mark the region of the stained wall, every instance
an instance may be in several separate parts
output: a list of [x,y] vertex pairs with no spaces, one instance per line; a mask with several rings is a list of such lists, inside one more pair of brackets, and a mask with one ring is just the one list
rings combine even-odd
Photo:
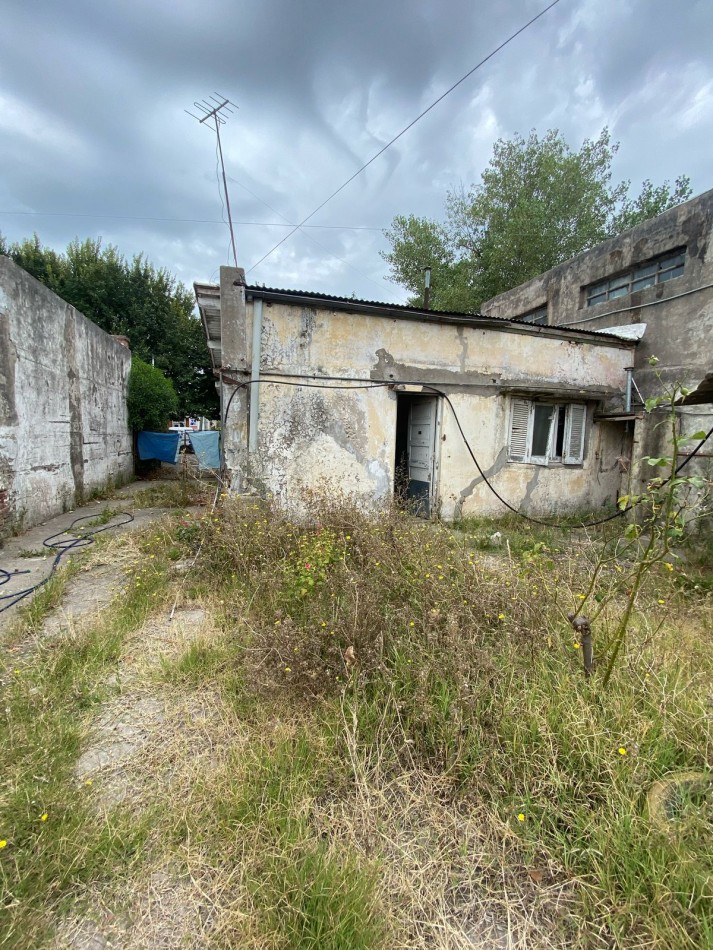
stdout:
[[[458,428],[454,411],[484,471],[508,502],[535,514],[590,509],[615,500],[621,484],[620,460],[628,438],[622,424],[595,422],[595,409],[606,400],[622,401],[626,367],[632,360],[632,347],[589,337],[567,339],[560,333],[547,336],[530,327],[512,329],[395,318],[333,308],[326,302],[311,305],[274,302],[251,288],[244,303],[245,327],[237,349],[226,348],[225,308],[223,312],[223,360],[234,368],[235,378],[250,378],[253,320],[257,299],[262,299],[262,330],[260,336],[260,384],[237,390],[226,425],[226,461],[238,485],[272,493],[294,508],[312,491],[348,494],[371,506],[388,501],[394,485],[397,392],[393,387],[404,384],[434,387],[451,398],[440,400],[437,445],[437,504],[442,517],[503,513],[504,509],[477,471]],[[559,402],[587,402],[588,413],[584,460],[582,466],[540,465],[507,461],[510,398],[525,391],[541,396],[556,393]],[[258,439],[255,452],[246,451],[250,411],[258,413]],[[226,386],[224,403],[236,388]]]
[[72,507],[106,485],[127,480],[133,472],[131,437],[127,420],[126,394],[131,360],[130,351],[6,257],[0,256],[0,537],[35,524]]

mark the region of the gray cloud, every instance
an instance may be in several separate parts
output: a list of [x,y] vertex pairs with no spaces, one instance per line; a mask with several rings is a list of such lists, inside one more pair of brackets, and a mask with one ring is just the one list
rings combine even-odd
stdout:
[[[239,103],[240,110],[223,130],[225,154],[230,183],[233,217],[246,222],[281,220],[260,198],[293,223],[305,216],[434,98],[540,8],[536,0],[454,0],[446,6],[431,0],[369,0],[349,5],[313,0],[144,2],[133,0],[112,4],[13,0],[6,10],[0,44],[0,209],[221,221],[221,204],[216,176],[214,136],[183,113],[194,100],[218,90]],[[697,192],[712,186],[708,144],[713,136],[713,70],[706,46],[713,31],[713,7],[705,0],[672,6],[660,0],[564,0],[459,88],[317,215],[314,224],[387,226],[395,213],[441,215],[446,189],[477,181],[498,136],[558,126],[575,146],[607,124],[622,143],[615,172],[636,183],[690,174]],[[61,249],[73,236],[101,236],[129,255],[142,251],[185,281],[210,278],[228,258],[228,234],[223,224],[91,217],[1,216],[0,229],[11,240],[37,231],[43,240]],[[383,237],[374,231],[315,230],[296,234],[250,275],[259,282],[377,298],[403,299],[400,290],[384,280]],[[236,231],[241,265],[251,266],[287,231],[241,223]]]

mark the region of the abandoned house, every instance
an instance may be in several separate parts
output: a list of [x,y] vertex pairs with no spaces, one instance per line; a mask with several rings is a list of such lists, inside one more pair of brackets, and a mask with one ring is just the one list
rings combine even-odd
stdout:
[[121,338],[113,338],[4,255],[0,257],[0,541],[10,532],[24,529],[77,506],[94,491],[129,479],[134,470],[126,400],[131,353]]
[[[484,314],[544,327],[601,330],[630,325],[647,326],[634,356],[632,412],[637,418],[635,456],[668,454],[666,428],[657,425],[661,415],[642,415],[643,400],[661,393],[666,386],[679,383],[692,391],[680,404],[679,423],[682,432],[708,431],[713,424],[713,190],[710,190],[593,248],[539,276],[484,303],[481,309]],[[710,472],[710,448],[695,464],[695,471]],[[655,355],[659,362],[652,367],[648,360]]]
[[363,504],[376,505],[401,492],[423,512],[446,517],[503,513],[504,507],[487,485],[484,475],[510,504],[533,514],[591,509],[617,501],[630,454],[633,424],[624,404],[628,369],[634,362],[635,341],[587,329],[544,326],[493,317],[438,312],[311,293],[246,286],[243,269],[222,267],[219,285],[195,284],[195,293],[219,382],[224,433],[224,461],[233,489],[271,493],[293,508],[300,505],[307,491],[326,491],[352,496]]

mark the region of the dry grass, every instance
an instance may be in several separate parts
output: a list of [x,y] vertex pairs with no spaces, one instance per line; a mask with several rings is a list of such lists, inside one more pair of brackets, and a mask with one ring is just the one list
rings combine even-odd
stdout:
[[[263,503],[234,499],[209,518],[166,521],[93,550],[91,563],[117,565],[126,587],[113,609],[45,646],[10,698],[12,718],[5,742],[20,738],[20,762],[8,784],[39,805],[42,786],[57,833],[38,852],[35,811],[0,855],[12,921],[1,945],[47,946],[50,921],[58,927],[54,947],[90,950],[92,939],[111,938],[115,948],[178,946],[347,950],[390,948],[691,948],[713,945],[709,806],[696,802],[665,832],[648,824],[643,804],[650,784],[674,770],[710,768],[713,665],[707,647],[713,624],[705,564],[694,560],[652,573],[642,593],[628,644],[608,692],[582,677],[580,656],[565,617],[586,584],[601,538],[565,539],[501,524],[510,543],[492,551],[488,540],[496,526],[466,525],[463,532],[410,520],[394,510],[374,522],[350,506],[319,506],[299,525]],[[616,621],[616,598],[596,625],[598,651]],[[20,854],[26,870],[21,897],[11,863]],[[41,707],[45,739],[37,743],[30,719]],[[21,806],[5,797],[6,814],[17,823]],[[48,768],[45,748],[54,742],[61,753]],[[195,571],[175,570],[190,561],[203,542]],[[70,874],[61,865],[75,848]],[[42,904],[41,927],[31,915]]]

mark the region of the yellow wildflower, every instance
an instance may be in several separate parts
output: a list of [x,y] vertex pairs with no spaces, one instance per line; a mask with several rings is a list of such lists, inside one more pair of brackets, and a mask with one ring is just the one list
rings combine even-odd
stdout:
[[3,839],[1,839],[0,842],[0,849],[5,848],[7,845],[7,840]]
[[525,820],[525,816],[523,813],[519,813],[517,816],[517,820],[521,822],[524,822]]
[[618,749],[618,753],[622,756],[626,756],[627,755],[627,751],[625,747],[619,747]]
[[48,819],[48,815],[46,812],[41,815],[39,820],[43,822],[47,821]]

